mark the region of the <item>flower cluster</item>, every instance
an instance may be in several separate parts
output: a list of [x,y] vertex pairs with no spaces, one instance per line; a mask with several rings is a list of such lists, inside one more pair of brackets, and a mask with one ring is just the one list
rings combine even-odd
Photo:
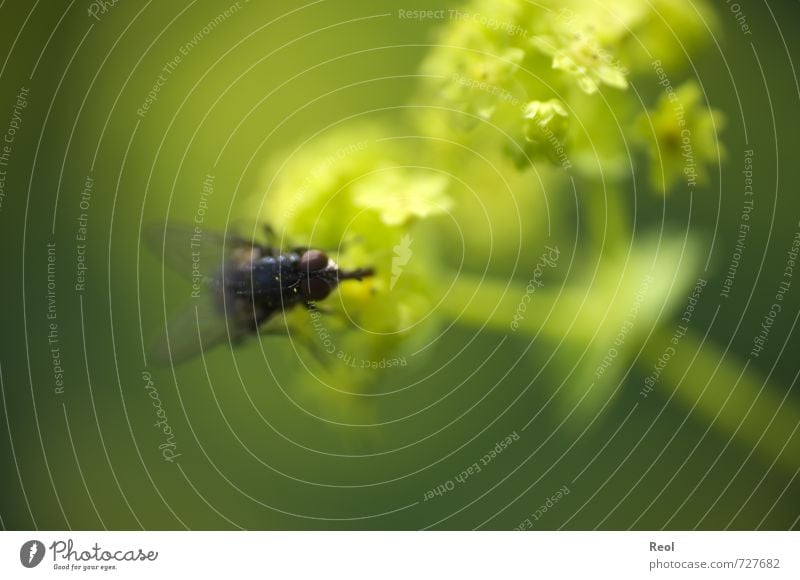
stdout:
[[[352,368],[381,368],[400,353],[423,352],[449,320],[506,329],[509,321],[497,312],[508,308],[509,285],[528,279],[519,271],[521,249],[573,243],[574,231],[552,224],[571,210],[557,193],[578,182],[590,232],[596,243],[570,267],[570,276],[580,276],[584,263],[604,263],[608,283],[589,285],[587,300],[565,301],[557,294],[545,320],[526,319],[526,332],[558,333],[581,351],[592,336],[616,336],[629,312],[618,288],[635,286],[661,255],[660,268],[669,274],[647,291],[652,299],[637,317],[645,330],[684,289],[672,271],[692,272],[680,264],[686,242],[668,239],[635,248],[636,275],[620,277],[619,250],[631,237],[619,192],[638,169],[631,161],[632,145],[641,144],[649,152],[654,175],[669,184],[690,176],[702,183],[706,165],[718,159],[717,133],[723,118],[706,105],[698,85],[689,82],[663,96],[664,79],[684,76],[690,52],[709,34],[705,27],[714,23],[704,0],[538,0],[469,0],[463,13],[486,16],[452,19],[442,28],[438,41],[422,64],[422,85],[409,108],[419,134],[394,139],[392,126],[384,122],[345,124],[310,140],[268,171],[266,191],[255,214],[273,225],[284,246],[309,246],[329,251],[342,268],[375,267],[376,275],[360,283],[343,284],[325,303],[328,314],[294,310],[287,317],[292,331],[322,345],[343,381],[355,389],[363,375]],[[582,285],[571,281],[565,296],[583,295]],[[601,403],[609,394],[600,384],[594,397]],[[587,304],[581,312],[582,328],[567,324]],[[517,170],[534,166],[535,173]],[[454,224],[450,233],[442,225]]]
[[[283,247],[303,246],[320,248],[330,253],[342,268],[372,267],[376,274],[358,283],[341,284],[335,297],[327,299],[324,304],[325,315],[309,324],[309,314],[299,309],[288,314],[290,330],[296,337],[318,342],[322,334],[327,342],[319,351],[328,350],[329,362],[337,365],[336,359],[358,360],[369,364],[386,358],[411,336],[416,341],[424,340],[433,321],[430,317],[437,289],[430,274],[436,251],[412,252],[414,244],[425,247],[426,225],[451,209],[453,201],[447,192],[449,181],[447,176],[416,166],[416,151],[400,140],[385,139],[389,129],[375,124],[349,126],[320,137],[297,151],[281,166],[269,168],[268,191],[259,201],[258,215],[272,226]],[[403,243],[405,254],[399,257],[393,247]],[[354,332],[336,333],[346,328]]]
[[[541,160],[547,160],[594,178],[606,173],[618,176],[629,169],[629,140],[638,134],[638,120],[642,108],[639,95],[630,89],[632,81],[653,85],[651,62],[658,59],[673,75],[683,74],[691,52],[707,39],[716,20],[704,0],[653,0],[647,4],[636,0],[600,0],[591,3],[578,0],[529,2],[514,0],[471,0],[468,11],[489,14],[494,22],[506,22],[506,27],[488,26],[479,18],[450,22],[421,68],[428,79],[418,97],[418,102],[428,113],[418,116],[420,129],[434,135],[455,139],[469,146],[500,142],[519,167],[529,166]],[[702,117],[702,100],[686,100],[687,116]],[[526,34],[507,34],[503,30],[525,30]],[[703,143],[709,139],[703,126]]]
[[653,188],[659,191],[666,191],[682,180],[690,190],[709,181],[706,164],[713,164],[725,156],[725,149],[718,141],[717,132],[725,126],[725,118],[720,111],[704,106],[701,89],[695,81],[690,81],[674,90],[670,86],[654,109],[641,114],[638,120],[638,128],[647,145],[651,163],[651,177]]

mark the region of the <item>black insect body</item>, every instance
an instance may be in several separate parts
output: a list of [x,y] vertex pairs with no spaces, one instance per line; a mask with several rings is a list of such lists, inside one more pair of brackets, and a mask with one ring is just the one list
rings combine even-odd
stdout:
[[[194,282],[193,300],[183,312],[168,322],[164,333],[151,350],[151,359],[160,364],[179,363],[195,356],[222,342],[236,343],[255,333],[276,314],[300,305],[315,310],[315,303],[324,299],[344,280],[360,280],[373,274],[371,267],[344,272],[324,251],[308,248],[296,248],[282,253],[271,245],[262,245],[234,237],[227,238],[206,232],[199,235],[193,229],[170,226],[165,230],[157,230],[157,250],[176,270],[185,271],[191,266],[191,278]],[[185,251],[176,253],[175,243]]]
[[269,254],[242,265],[230,265],[233,269],[231,273],[223,276],[226,294],[234,296],[234,300],[240,303],[253,313],[252,325],[254,330],[264,322],[275,312],[301,304],[308,308],[314,308],[314,303],[326,298],[342,280],[361,280],[373,273],[368,269],[361,269],[347,272],[341,270],[323,251],[311,249],[300,249],[275,255]]

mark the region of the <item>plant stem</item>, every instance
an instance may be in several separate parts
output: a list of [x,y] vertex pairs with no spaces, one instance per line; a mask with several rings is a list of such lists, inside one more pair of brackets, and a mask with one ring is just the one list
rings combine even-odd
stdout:
[[[461,273],[446,300],[441,303],[447,317],[465,325],[476,327],[485,326],[494,331],[532,336],[539,334],[543,337],[560,340],[574,320],[574,313],[580,309],[584,296],[568,290],[556,293],[536,288],[530,295],[530,301],[523,305],[523,298],[530,290],[516,282],[506,285],[491,279],[481,280]],[[593,320],[583,320],[580,325],[574,325],[571,338],[588,340],[594,327]],[[516,331],[511,327],[516,315],[520,316]],[[599,312],[585,306],[586,312]]]
[[[789,397],[789,391],[784,395],[774,385],[770,385],[752,369],[748,363],[742,364],[710,343],[690,331],[681,340],[675,353],[661,372],[657,389],[663,393],[674,391],[675,400],[710,423],[724,439],[734,438],[745,448],[755,449],[766,461],[775,460],[781,467],[793,474],[797,468],[800,455],[800,436],[797,432],[800,425],[800,411]],[[642,363],[655,365],[670,341],[671,335],[663,329],[658,329],[644,347]]]
[[[735,438],[744,448],[753,449],[767,462],[774,461],[792,473],[797,469],[800,456],[800,409],[774,385],[770,386],[750,368],[688,331],[667,364],[661,371],[656,392],[666,393],[674,391],[674,400],[711,425],[724,439]],[[529,337],[537,336],[554,342],[565,341],[583,346],[591,341],[606,307],[599,299],[569,290],[550,292],[536,288],[515,332],[510,325],[527,290],[518,283],[505,285],[492,280],[479,280],[461,274],[448,299],[441,303],[448,317],[470,327],[484,327],[492,331]],[[645,345],[639,360],[650,372],[669,344],[672,334],[658,327]],[[492,305],[491,311],[483,305]]]

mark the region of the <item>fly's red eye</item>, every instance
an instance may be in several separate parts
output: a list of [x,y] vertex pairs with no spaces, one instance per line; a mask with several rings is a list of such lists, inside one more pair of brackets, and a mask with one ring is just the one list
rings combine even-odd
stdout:
[[328,256],[324,252],[317,250],[307,250],[301,257],[299,263],[300,272],[306,272],[306,273],[319,271],[324,269],[328,266],[329,260]]
[[307,300],[316,301],[322,300],[325,298],[331,293],[331,287],[325,280],[318,278],[312,278],[305,281],[302,285],[303,292]]

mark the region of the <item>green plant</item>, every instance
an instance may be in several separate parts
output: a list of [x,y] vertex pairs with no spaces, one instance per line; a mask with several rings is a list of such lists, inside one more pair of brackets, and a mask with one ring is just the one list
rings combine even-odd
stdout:
[[[557,361],[569,379],[558,395],[563,404],[593,415],[619,391],[626,371],[634,361],[650,370],[673,338],[671,330],[701,272],[695,238],[633,227],[629,207],[633,188],[640,203],[659,203],[665,195],[682,196],[708,185],[710,168],[725,157],[718,135],[725,118],[705,102],[699,84],[687,78],[692,55],[702,49],[716,26],[709,3],[695,0],[636,0],[573,1],[473,0],[462,9],[467,16],[448,21],[421,67],[423,79],[405,117],[372,124],[344,123],[269,172],[270,183],[259,209],[280,225],[280,235],[315,246],[338,249],[343,265],[376,264],[380,275],[365,284],[342,287],[337,316],[326,318],[325,336],[335,334],[333,353],[382,361],[425,346],[449,323],[550,342],[563,355]],[[719,405],[731,404],[768,419],[756,378],[729,357],[713,361],[717,354],[687,329],[667,372],[659,376],[663,390],[709,417],[718,416]],[[539,286],[529,275],[545,248],[557,248],[564,265],[547,271],[547,284]],[[333,363],[327,375],[362,391],[370,376]],[[394,283],[396,248],[427,248],[405,261],[402,282]],[[699,372],[713,397],[686,387],[686,376]],[[762,447],[773,457],[780,455],[781,432],[768,434]],[[740,374],[735,391],[721,401],[719,382]],[[319,326],[296,323],[294,331],[319,341]],[[413,138],[397,138],[397,125],[417,128]],[[755,435],[720,421],[719,427],[747,438]],[[449,222],[464,225],[469,234],[460,240]],[[649,175],[650,192],[646,192],[641,174]],[[576,233],[575,215],[583,219]]]

